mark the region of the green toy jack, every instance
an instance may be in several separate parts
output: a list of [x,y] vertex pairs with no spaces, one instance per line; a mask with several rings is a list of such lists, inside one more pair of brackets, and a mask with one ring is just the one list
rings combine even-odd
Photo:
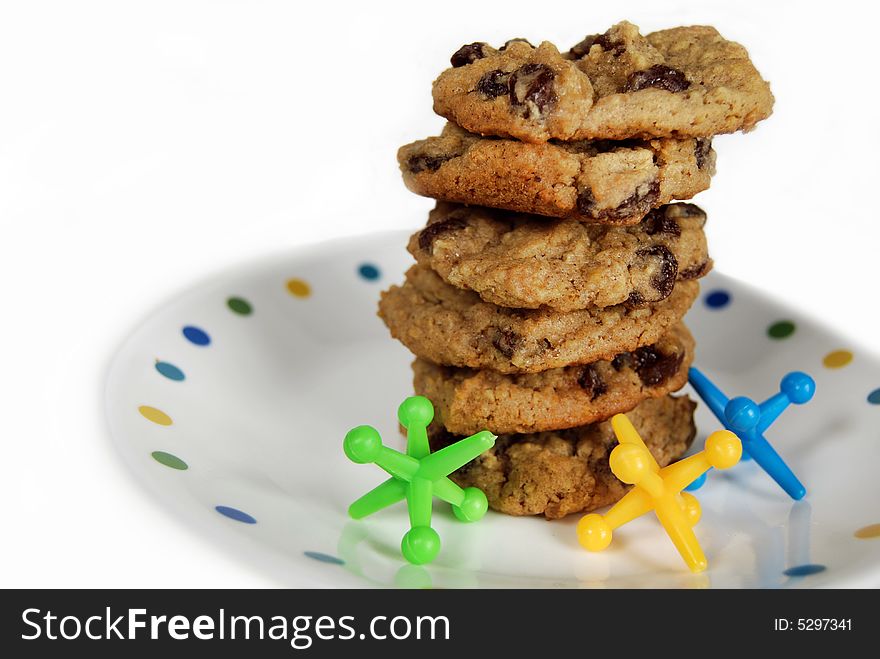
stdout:
[[497,437],[488,431],[483,431],[459,441],[431,454],[426,429],[433,419],[434,410],[430,400],[419,395],[405,399],[398,409],[398,419],[407,430],[407,450],[405,454],[384,446],[377,430],[370,426],[358,426],[347,433],[344,440],[344,452],[355,464],[375,463],[391,475],[389,479],[360,498],[349,507],[350,517],[360,519],[404,499],[408,505],[411,528],[403,537],[400,550],[406,560],[417,565],[432,562],[439,552],[441,544],[439,535],[431,526],[432,503],[434,495],[451,504],[454,514],[462,522],[472,522],[481,519],[489,508],[485,494],[476,487],[462,489],[447,476],[493,446]]

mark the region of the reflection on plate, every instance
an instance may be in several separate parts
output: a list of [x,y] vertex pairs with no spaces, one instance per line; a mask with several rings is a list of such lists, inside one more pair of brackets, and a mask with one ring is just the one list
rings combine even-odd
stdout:
[[[809,489],[806,500],[794,503],[751,461],[712,475],[709,484],[698,492],[704,515],[696,530],[711,565],[706,574],[690,575],[654,518],[648,515],[622,528],[607,551],[593,555],[579,548],[574,529],[579,515],[555,522],[490,513],[477,525],[458,524],[446,506],[436,506],[435,524],[444,544],[437,561],[426,567],[408,566],[399,555],[399,541],[408,526],[405,506],[393,507],[357,523],[346,518],[347,505],[383,479],[378,468],[349,463],[340,447],[347,429],[365,423],[377,426],[387,443],[400,443],[394,410],[411,391],[409,353],[390,337],[375,312],[379,290],[401,279],[408,262],[405,234],[394,233],[330,243],[220,274],[154,312],[119,349],[108,376],[106,403],[113,440],[136,476],[175,513],[219,545],[288,586],[503,587],[763,587],[880,586],[880,434],[880,362],[809,319],[718,273],[703,279],[703,292],[687,321],[698,342],[696,364],[727,393],[763,399],[778,390],[780,376],[791,370],[805,370],[817,380],[817,394],[810,404],[790,409],[769,431],[767,436]],[[704,406],[699,406],[697,446],[718,425]]]

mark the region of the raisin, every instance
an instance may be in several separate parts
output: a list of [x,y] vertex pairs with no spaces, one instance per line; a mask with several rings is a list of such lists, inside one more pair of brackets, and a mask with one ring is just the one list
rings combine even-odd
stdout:
[[526,39],[518,37],[517,38],[513,38],[506,41],[504,45],[499,48],[499,51],[504,52],[509,46],[509,45],[515,42],[522,42],[533,48],[535,47]]
[[630,366],[632,362],[632,358],[631,353],[627,352],[619,354],[615,356],[611,363],[612,367],[619,372],[624,368]]
[[628,297],[624,304],[630,307],[637,307],[645,305],[647,301],[642,293],[638,291],[632,291]]
[[607,391],[607,386],[601,377],[595,366],[591,364],[584,367],[578,377],[577,381],[580,387],[590,394],[590,400],[592,401]]
[[483,42],[476,42],[470,44],[464,45],[451,56],[450,61],[453,67],[457,68],[471,63],[486,56],[484,49],[487,45]]
[[455,157],[454,155],[434,155],[421,154],[412,156],[408,159],[407,164],[409,170],[413,173],[418,173],[426,170],[433,172],[437,171],[443,163]]
[[476,463],[479,459],[479,458],[466,463],[462,466],[457,469],[454,473],[460,478],[465,478],[472,469]]
[[681,229],[678,223],[675,219],[667,214],[667,207],[662,207],[657,209],[652,209],[643,220],[645,233],[649,235],[664,234],[680,237],[681,233]]
[[707,163],[708,162],[711,150],[711,139],[699,138],[695,140],[694,150],[697,168],[702,170]]
[[576,201],[578,210],[581,215],[588,216],[595,218],[598,211],[595,210],[595,198],[593,197],[591,188],[583,188],[579,193]]
[[705,214],[703,210],[695,204],[689,203],[684,203],[678,202],[674,207],[677,213],[680,217],[693,217],[704,216]]
[[[589,147],[592,152],[597,153],[605,153],[614,152],[620,149],[643,148],[645,142],[635,139],[625,139],[623,140],[604,140],[582,141],[583,147]],[[573,145],[578,143],[569,142],[568,145]]]
[[655,179],[645,189],[636,191],[615,208],[596,210],[595,203],[590,187],[580,191],[577,200],[578,211],[583,215],[598,219],[618,220],[646,213],[654,206],[659,196],[659,181]]
[[627,79],[625,91],[633,92],[648,88],[657,88],[672,92],[679,92],[688,88],[690,84],[682,71],[660,64],[656,64],[647,69],[633,72]]
[[421,249],[431,251],[434,240],[440,235],[448,232],[466,228],[468,225],[466,221],[457,217],[451,217],[442,221],[430,224],[419,233],[418,244]]
[[683,354],[665,354],[661,352],[653,345],[636,349],[632,354],[634,368],[639,377],[646,386],[658,386],[665,382],[678,371],[683,360]]
[[508,82],[510,101],[513,106],[526,106],[527,113],[532,114],[529,105],[533,105],[540,114],[547,106],[555,102],[557,98],[554,89],[553,82],[556,74],[548,66],[538,63],[530,63],[521,67],[511,75]]
[[644,258],[657,258],[659,261],[659,268],[656,274],[651,278],[651,285],[657,290],[660,295],[659,300],[664,299],[670,295],[673,289],[678,273],[678,266],[676,258],[668,248],[663,245],[655,245],[635,251],[637,256]]
[[506,358],[511,358],[522,342],[522,336],[511,330],[499,329],[492,340],[492,345]]
[[494,452],[494,456],[500,466],[503,482],[507,482],[510,478],[513,467],[509,453],[507,449],[511,442],[509,441],[504,441],[505,438],[499,438],[503,441],[500,442],[496,440],[495,446],[489,450]]
[[498,69],[486,73],[481,77],[476,86],[476,90],[488,98],[494,98],[508,93],[508,80],[510,74]]
[[588,54],[593,45],[599,45],[602,50],[607,52],[611,52],[614,56],[618,56],[626,50],[625,43],[618,41],[613,41],[607,32],[603,34],[590,35],[570,49],[569,53],[574,59],[579,59]]
[[696,279],[705,275],[708,269],[708,262],[703,262],[703,263],[680,270],[678,275],[679,279],[684,280]]

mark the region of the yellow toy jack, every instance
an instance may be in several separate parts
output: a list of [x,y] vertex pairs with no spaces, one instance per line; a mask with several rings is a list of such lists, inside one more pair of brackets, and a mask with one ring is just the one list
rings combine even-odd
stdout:
[[735,434],[726,430],[714,431],[707,439],[703,451],[661,469],[628,418],[618,413],[610,422],[620,445],[613,449],[609,459],[610,469],[619,480],[636,486],[604,515],[588,514],[579,521],[577,528],[579,543],[590,551],[603,551],[611,542],[613,530],[653,509],[664,528],[687,565],[695,573],[706,569],[707,561],[692,528],[699,520],[701,515],[700,504],[694,496],[682,490],[710,468],[727,469],[736,464],[742,456],[742,444]]

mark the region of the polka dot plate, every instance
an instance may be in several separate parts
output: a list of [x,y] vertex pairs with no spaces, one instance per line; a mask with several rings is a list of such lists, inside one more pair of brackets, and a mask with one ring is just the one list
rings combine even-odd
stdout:
[[[806,499],[794,503],[751,461],[712,475],[698,494],[704,515],[696,530],[711,565],[704,574],[689,574],[654,517],[644,516],[617,531],[611,548],[594,555],[579,548],[574,530],[579,514],[557,522],[490,513],[478,524],[459,524],[446,505],[436,504],[434,523],[444,545],[434,564],[420,567],[406,565],[399,553],[400,538],[408,527],[405,505],[399,505],[357,522],[347,519],[347,505],[384,479],[377,466],[352,464],[342,453],[342,437],[353,425],[374,424],[390,446],[402,446],[394,413],[400,401],[411,393],[410,354],[390,337],[375,312],[380,290],[400,280],[409,262],[403,233],[358,238],[305,249],[214,276],[151,314],[118,351],[108,375],[106,402],[112,436],[130,468],[157,498],[198,532],[286,586],[513,587],[778,587],[880,586],[880,362],[811,319],[719,274],[711,274],[687,320],[698,342],[696,364],[727,393],[763,400],[778,390],[780,378],[790,370],[805,370],[816,379],[817,392],[810,404],[789,407],[766,435],[809,489]],[[718,425],[703,404],[698,408],[698,446]]]

